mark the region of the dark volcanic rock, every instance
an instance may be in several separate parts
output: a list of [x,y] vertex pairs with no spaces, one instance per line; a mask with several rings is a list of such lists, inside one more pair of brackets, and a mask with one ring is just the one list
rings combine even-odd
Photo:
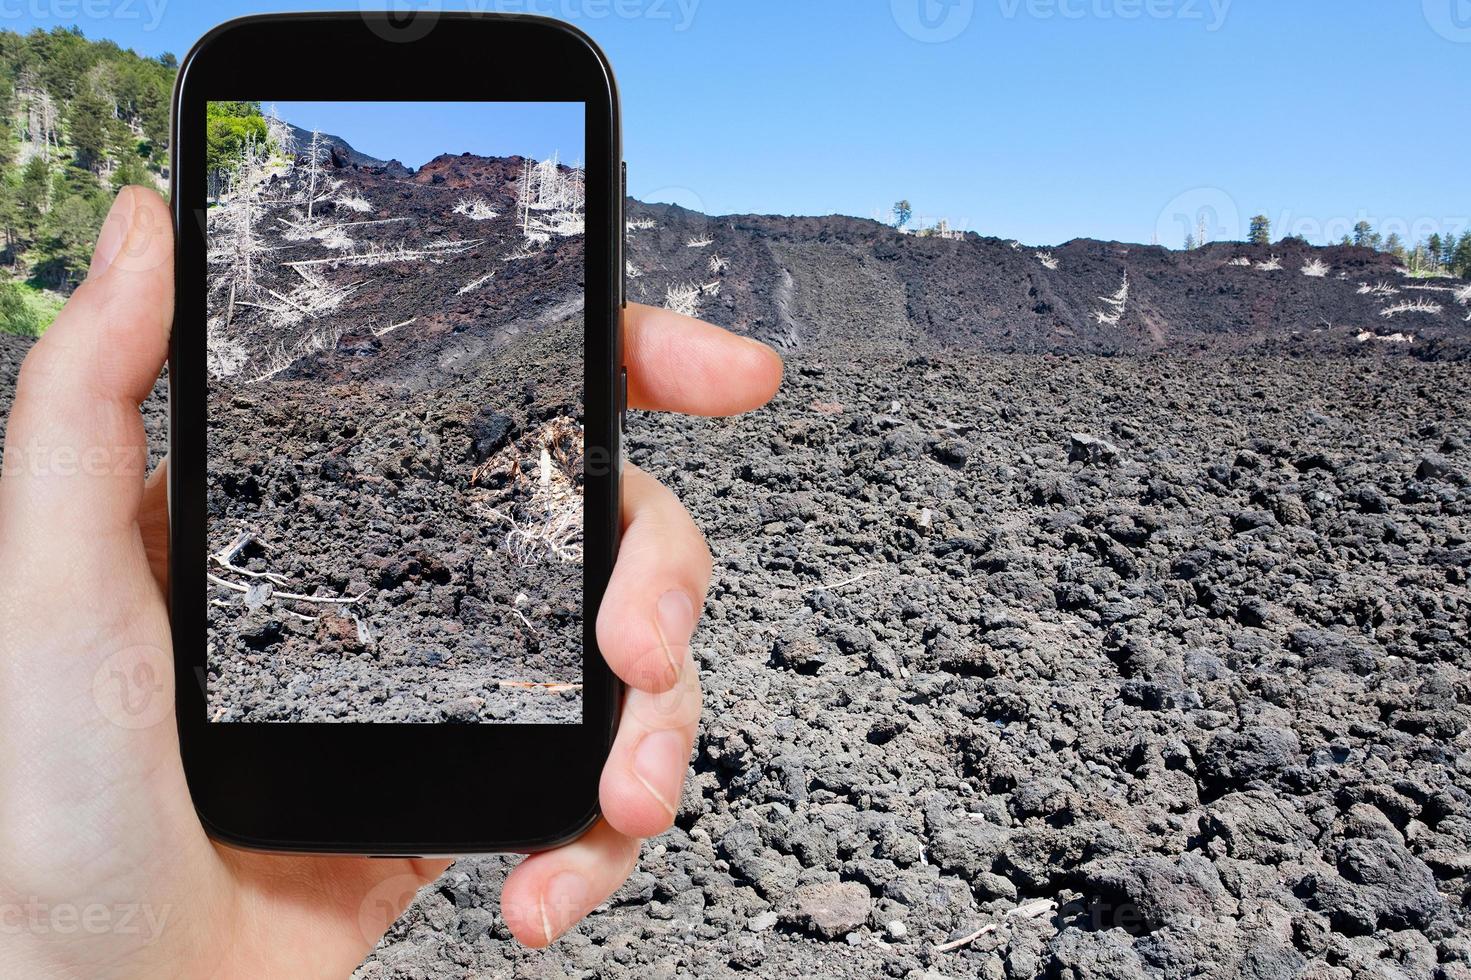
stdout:
[[[1402,281],[1382,255],[1354,249],[1316,250],[1335,272],[1321,281],[1297,272],[1309,252],[1286,245],[1282,274],[1226,263],[1269,254],[1227,243],[1188,253],[1082,241],[1055,249],[1056,273],[1003,241],[916,239],[852,219],[709,218],[672,208],[634,206],[630,245],[632,299],[660,303],[672,283],[721,281],[701,315],[788,349],[786,385],[770,409],[724,422],[641,413],[629,421],[630,459],[675,489],[710,536],[717,569],[695,647],[707,704],[675,828],[646,844],[631,882],[547,952],[518,949],[495,912],[509,857],[466,858],[419,898],[358,973],[361,978],[572,975],[624,979],[686,976],[1276,978],[1459,977],[1470,960],[1471,798],[1463,744],[1471,701],[1471,491],[1453,475],[1471,473],[1471,376],[1454,359],[1465,345],[1464,307],[1415,326],[1416,344],[1355,340],[1382,308],[1356,284]],[[450,540],[420,511],[380,517],[346,561],[311,585],[356,594],[368,585],[432,618],[485,616],[518,638],[510,595],[478,591],[487,540]],[[470,390],[445,417],[346,432],[362,413],[325,411],[300,438],[320,467],[337,452],[340,483],[466,480],[475,462],[471,423],[490,399]],[[385,375],[402,384],[420,351],[451,367],[482,313],[467,301],[438,334],[406,328],[326,360],[348,385]],[[315,472],[252,460],[218,498],[234,514],[298,508],[304,522],[348,502],[311,485]],[[830,939],[795,910],[802,888],[841,885],[854,901]],[[413,180],[412,195],[449,194],[501,171],[453,156]],[[1111,331],[1089,316],[1128,266],[1139,306]],[[1070,433],[1089,434],[1118,448],[1113,466],[1070,462]],[[371,685],[375,661],[334,622],[327,629]],[[1056,913],[1007,924],[1008,910],[1042,896],[1057,901]],[[281,615],[281,634],[262,659],[316,637]],[[433,635],[405,648],[426,665],[455,652]],[[270,399],[235,409],[240,427],[273,417]],[[947,953],[934,948],[994,922],[1003,927]],[[454,697],[443,705],[462,717],[493,711]],[[508,447],[530,421],[516,404]],[[412,279],[401,285],[405,306],[423,305]],[[959,469],[941,443],[966,444]],[[284,539],[254,562],[291,553]]]

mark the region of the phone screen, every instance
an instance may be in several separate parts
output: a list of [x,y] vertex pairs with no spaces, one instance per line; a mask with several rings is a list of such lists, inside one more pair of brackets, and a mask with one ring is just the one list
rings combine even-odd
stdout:
[[584,104],[568,102],[239,102],[208,103],[207,713],[216,723],[425,723],[578,724],[583,718]]

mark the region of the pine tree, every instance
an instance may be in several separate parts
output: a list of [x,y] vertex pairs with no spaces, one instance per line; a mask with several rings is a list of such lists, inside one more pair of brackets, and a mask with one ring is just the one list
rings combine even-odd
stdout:
[[1379,249],[1381,242],[1381,236],[1376,232],[1368,221],[1360,221],[1353,227],[1353,245],[1360,247]]
[[895,220],[895,228],[902,229],[908,224],[912,217],[912,208],[910,203],[907,199],[896,202],[892,210]]
[[1432,269],[1439,269],[1442,264],[1441,259],[1443,247],[1442,237],[1438,233],[1433,233],[1428,240],[1426,247],[1428,262]]
[[1463,277],[1471,277],[1471,230],[1462,235],[1449,264],[1456,275]]
[[1251,218],[1249,236],[1250,244],[1266,246],[1271,243],[1270,221],[1266,216],[1260,214]]
[[69,135],[75,151],[78,164],[90,170],[98,170],[107,148],[110,111],[108,104],[93,89],[87,88],[72,100],[68,111]]
[[1184,243],[1184,250],[1189,251],[1195,250],[1197,247],[1196,241],[1194,233],[1187,233]]
[[82,195],[70,195],[61,198],[47,214],[42,227],[40,243],[41,259],[36,268],[36,274],[59,288],[68,289],[79,283],[84,276],[91,258],[92,248],[106,211]]
[[14,110],[13,90],[10,85],[0,83],[0,174],[10,165],[14,154],[11,121]]
[[1394,256],[1402,261],[1406,258],[1406,251],[1402,240],[1399,234],[1391,232],[1384,244],[1384,251]]
[[23,169],[17,191],[18,225],[22,232],[28,236],[33,235],[49,208],[51,184],[49,170],[45,161],[41,156],[33,156]]

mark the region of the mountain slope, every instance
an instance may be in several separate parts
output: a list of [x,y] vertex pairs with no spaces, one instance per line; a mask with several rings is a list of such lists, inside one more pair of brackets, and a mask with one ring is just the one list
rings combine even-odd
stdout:
[[[1471,333],[1464,280],[1409,280],[1391,256],[1369,249],[1282,242],[1268,248],[1223,242],[1185,253],[1125,243],[1077,240],[1049,250],[969,234],[957,239],[905,235],[875,222],[845,217],[797,218],[746,215],[712,218],[674,206],[629,203],[630,297],[662,306],[670,289],[690,284],[702,290],[694,307],[698,314],[787,348],[834,343],[875,344],[891,350],[956,348],[998,352],[1123,354],[1167,350],[1263,350],[1318,354],[1390,349],[1426,358],[1465,358]],[[1383,315],[1397,305],[1422,302],[1440,309]]]

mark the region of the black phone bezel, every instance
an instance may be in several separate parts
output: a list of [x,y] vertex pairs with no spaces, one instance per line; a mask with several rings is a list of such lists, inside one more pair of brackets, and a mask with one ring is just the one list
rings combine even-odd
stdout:
[[[182,760],[198,815],[211,836],[230,845],[267,851],[415,856],[546,849],[578,837],[597,819],[599,777],[613,740],[622,690],[597,649],[594,623],[619,542],[622,244],[621,144],[616,86],[607,59],[591,39],[565,23],[534,16],[423,11],[411,14],[341,13],[263,15],[225,22],[201,39],[180,65],[173,101],[171,189],[175,237],[175,316],[170,348],[170,599],[175,651],[175,698]],[[447,92],[457,101],[581,101],[586,105],[586,460],[584,556],[584,717],[581,725],[212,723],[206,719],[206,376],[205,367],[206,253],[205,102],[209,100],[444,100]]]

